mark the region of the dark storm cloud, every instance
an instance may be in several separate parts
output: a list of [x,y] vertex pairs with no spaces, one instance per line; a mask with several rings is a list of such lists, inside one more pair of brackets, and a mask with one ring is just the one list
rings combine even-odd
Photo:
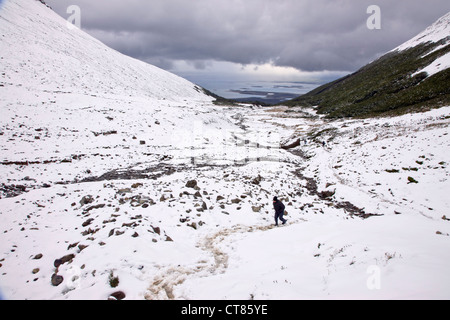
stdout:
[[[172,61],[179,60],[191,61],[198,69],[204,68],[206,60],[226,61],[242,64],[261,64],[269,62],[279,66],[288,66],[307,71],[334,70],[354,70],[404,42],[425,28],[450,10],[450,2],[446,0],[378,0],[191,0],[126,0],[46,0],[62,17],[68,17],[67,9],[68,5],[77,5],[81,8],[82,28],[112,47],[124,53],[168,69],[172,66]],[[368,5],[380,5],[382,30],[369,30],[366,25]]]

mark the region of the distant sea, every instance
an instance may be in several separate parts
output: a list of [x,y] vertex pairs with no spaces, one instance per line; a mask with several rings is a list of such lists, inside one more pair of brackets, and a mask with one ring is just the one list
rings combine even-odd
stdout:
[[197,84],[214,93],[224,98],[236,100],[242,102],[262,102],[268,104],[274,104],[293,99],[314,89],[322,84],[306,82],[263,81],[244,81],[214,80],[212,81],[205,81]]

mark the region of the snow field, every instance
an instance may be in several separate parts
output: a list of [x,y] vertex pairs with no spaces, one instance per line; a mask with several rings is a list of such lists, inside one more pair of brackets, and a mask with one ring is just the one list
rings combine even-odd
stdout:
[[[6,299],[106,299],[119,292],[127,299],[417,299],[448,299],[450,280],[448,276],[450,229],[448,130],[450,107],[393,118],[329,121],[318,116],[310,109],[231,107],[216,106],[197,86],[171,74],[115,52],[81,31],[67,28],[66,22],[37,1],[5,0],[1,11],[0,86],[0,289]],[[272,197],[277,195],[287,206],[288,226],[273,228]],[[280,148],[280,142],[300,139],[300,146],[287,151]]]
[[[1,223],[3,229],[2,288],[9,299],[105,299],[116,290],[124,291],[128,299],[361,299],[444,298],[448,296],[446,271],[448,258],[449,222],[443,218],[448,208],[447,200],[434,194],[448,190],[447,154],[441,150],[449,143],[446,131],[448,107],[428,113],[391,119],[350,121],[338,125],[339,129],[330,137],[322,136],[327,142],[326,147],[312,141],[300,149],[312,156],[309,160],[300,160],[284,151],[280,157],[287,162],[264,161],[222,166],[215,165],[184,168],[153,180],[137,179],[76,183],[29,191],[14,198],[2,199]],[[287,205],[289,225],[273,229],[272,198],[276,193]],[[319,190],[336,190],[332,198],[321,199],[307,189],[307,182],[293,173],[301,167],[305,177],[313,177]],[[55,273],[54,260],[69,254],[76,255],[70,262],[59,267],[57,273],[67,279],[58,287],[51,286],[51,276]],[[369,213],[379,215],[363,219],[337,208],[335,203],[348,201]],[[316,128],[322,119],[297,119],[299,126]],[[250,113],[243,123],[250,124],[261,121],[262,110],[255,110],[254,117]],[[417,171],[403,171],[400,167],[414,165],[415,159],[425,160]],[[94,198],[92,203],[81,205],[80,201],[89,194]],[[409,172],[414,172],[418,183],[408,183]],[[119,286],[111,288],[110,277],[119,278]],[[375,290],[370,285],[371,276],[378,276]],[[197,188],[186,187],[186,182],[195,179]],[[266,126],[261,136],[278,129]],[[416,138],[404,143],[405,136],[413,133]],[[280,131],[281,136],[293,131],[290,127]],[[400,172],[387,172],[384,168],[398,168]],[[40,260],[33,259],[39,252],[44,256]],[[279,122],[281,118],[272,113],[273,120]],[[205,139],[205,153],[214,149],[208,149]],[[362,157],[370,151],[372,157]],[[417,156],[428,155],[429,160]]]

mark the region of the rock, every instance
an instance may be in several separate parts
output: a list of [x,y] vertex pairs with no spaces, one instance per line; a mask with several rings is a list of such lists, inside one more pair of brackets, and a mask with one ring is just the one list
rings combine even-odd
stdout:
[[142,140],[140,141],[140,145],[145,145],[146,143],[146,141]]
[[219,195],[218,197],[217,195],[216,202],[218,202],[225,199],[224,197]]
[[187,224],[187,226],[191,227],[196,230],[197,230],[197,224],[194,222],[190,223],[192,224]]
[[68,255],[67,255],[61,258],[63,264],[67,262],[69,262],[75,258],[75,255],[74,254],[70,254]]
[[79,252],[80,252],[87,248],[88,246],[89,245],[85,245],[79,244],[81,245],[78,245]]
[[255,185],[259,185],[262,180],[262,178],[259,174],[258,177],[254,178],[251,183]]
[[51,284],[56,287],[57,286],[59,286],[64,280],[64,278],[62,276],[58,275],[56,273],[52,275],[51,280]]
[[166,237],[165,241],[168,242],[173,242],[173,239],[169,236],[166,235]]
[[112,293],[108,299],[109,300],[121,300],[125,299],[126,295],[123,291],[119,291]]
[[86,196],[84,196],[80,201],[80,205],[82,206],[86,204],[90,204],[90,203],[94,202],[94,198],[90,195]]
[[95,219],[91,218],[89,219],[82,224],[83,227],[85,227],[91,224],[94,220]]
[[134,238],[138,237],[140,235],[136,232],[131,236]]
[[54,263],[54,267],[57,268],[61,265],[62,265],[62,263],[61,259],[55,259]]
[[412,177],[408,177],[408,184],[413,183],[417,184],[419,182],[416,180]]
[[91,206],[84,210],[83,213],[84,214],[85,214],[91,211],[91,210],[104,208],[107,205],[103,204],[99,204],[97,205]]
[[54,262],[54,266],[57,268],[61,265],[68,262],[72,261],[75,257],[75,255],[74,254],[70,254],[58,259],[57,258]]
[[291,141],[291,142],[286,144],[282,144],[281,147],[282,149],[287,150],[298,147],[299,145],[300,147],[300,140],[301,142],[300,138],[296,139],[295,141]]
[[139,225],[135,222],[131,222],[129,223],[124,223],[123,222],[122,227],[134,228]]
[[33,275],[34,274],[36,274],[41,270],[39,268],[36,268],[32,270]]
[[260,206],[252,206],[252,208],[253,212],[258,213],[259,213],[262,207]]
[[79,242],[75,242],[77,243],[70,244],[67,249],[68,250],[69,250],[75,247],[79,244]]
[[159,227],[155,227],[151,226],[154,232],[155,233],[159,235],[160,235],[161,231]]
[[186,183],[186,187],[191,188],[195,188],[197,185],[197,181],[195,180],[191,180]]
[[[149,205],[153,205],[156,204],[153,199],[150,198],[145,196],[137,195],[135,197],[134,195],[131,199],[130,205],[133,207],[137,207],[142,206],[143,208],[147,208]],[[162,199],[161,201],[163,201]]]
[[317,193],[318,197],[323,200],[331,199],[335,194],[335,190],[331,191],[324,191]]
[[241,202],[241,199],[235,198],[237,199],[232,199],[231,202],[235,204],[237,204]]
[[33,257],[34,260],[38,260],[42,258],[44,256],[40,253],[36,255]]
[[116,192],[119,194],[131,193],[133,191],[129,188],[122,188],[124,189],[120,189]]
[[104,224],[116,222],[116,219],[114,218],[112,218],[108,220],[103,220],[102,224],[103,223]]
[[90,228],[88,228],[88,230],[83,231],[81,234],[84,236],[86,236],[90,234],[94,234],[101,229],[99,228],[95,230],[94,230]]

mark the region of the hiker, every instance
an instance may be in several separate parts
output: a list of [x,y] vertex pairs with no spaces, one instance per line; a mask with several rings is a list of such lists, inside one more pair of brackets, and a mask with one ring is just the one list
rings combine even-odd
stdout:
[[275,226],[278,226],[278,219],[280,219],[281,220],[283,225],[286,224],[287,220],[283,218],[285,210],[285,205],[276,197],[274,197],[273,200],[273,204],[275,211]]

